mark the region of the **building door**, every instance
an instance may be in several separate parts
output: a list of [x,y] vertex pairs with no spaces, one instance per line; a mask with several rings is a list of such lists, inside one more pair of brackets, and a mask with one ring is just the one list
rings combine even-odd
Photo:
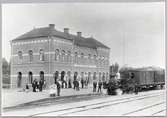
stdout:
[[99,72],[99,79],[97,80],[101,80],[101,72]]
[[71,82],[71,72],[69,71],[67,72],[68,80],[70,79]]
[[77,80],[78,72],[75,72],[74,75],[74,81],[76,81]]
[[18,72],[18,76],[17,83],[17,87],[20,88],[21,86],[22,74],[21,72]]
[[42,71],[40,71],[40,80],[43,80],[44,82],[44,72]]
[[63,81],[64,80],[65,72],[66,71],[62,71],[61,74],[61,81]]
[[59,72],[57,70],[55,73],[54,80],[56,84],[56,80],[57,81],[59,76]]
[[104,72],[102,76],[102,81],[105,82],[106,81],[105,74]]
[[33,74],[34,73],[30,72],[28,74],[29,79],[29,83],[32,84],[33,80]]

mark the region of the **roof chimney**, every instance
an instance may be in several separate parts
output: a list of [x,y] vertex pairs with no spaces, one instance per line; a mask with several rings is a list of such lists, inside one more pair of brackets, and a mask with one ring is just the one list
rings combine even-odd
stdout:
[[69,34],[69,28],[64,28],[64,33]]
[[80,37],[82,36],[82,32],[77,32],[77,36]]
[[55,28],[55,24],[49,24],[49,28],[52,29],[54,29]]

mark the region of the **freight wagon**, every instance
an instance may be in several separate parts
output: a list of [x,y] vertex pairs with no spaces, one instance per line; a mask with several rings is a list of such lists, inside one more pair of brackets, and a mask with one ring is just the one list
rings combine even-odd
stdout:
[[125,70],[127,71],[120,72],[121,78],[121,83],[120,81],[122,88],[130,89],[128,88],[135,89],[133,88],[137,85],[139,89],[146,88],[150,88],[154,87],[161,86],[161,88],[164,86],[165,82],[165,71],[163,70]]

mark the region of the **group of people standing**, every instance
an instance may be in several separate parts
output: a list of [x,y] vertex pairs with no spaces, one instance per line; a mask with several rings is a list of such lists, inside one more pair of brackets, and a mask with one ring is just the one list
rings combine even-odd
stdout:
[[32,83],[33,92],[39,92],[37,91],[41,92],[43,92],[41,91],[45,88],[46,82],[47,81],[40,79],[38,82],[37,79],[34,79],[34,81]]
[[93,78],[93,92],[98,92],[102,93],[102,87],[105,88],[106,84],[106,80],[101,80],[100,78],[98,81],[95,75]]
[[[57,93],[58,96],[60,96],[60,92],[61,88],[72,88],[77,91],[79,91],[81,87],[81,89],[87,88],[90,83],[92,83],[92,82],[89,81],[91,80],[89,76],[85,76],[84,73],[81,73],[81,76],[78,76],[78,73],[74,73],[74,75],[72,78],[71,75],[67,73],[68,74],[64,74],[60,76],[59,77],[59,73],[55,73],[54,79],[54,83]],[[102,93],[102,86],[104,89],[105,84],[106,80],[105,82],[102,76],[102,79],[96,77],[96,75],[93,75],[93,88],[93,92],[97,92],[95,91]],[[39,80],[35,79],[33,80],[32,84],[33,92],[42,92],[42,90],[46,88],[46,80],[40,78]],[[28,87],[28,85],[25,86]]]
[[71,75],[67,74],[68,75],[62,75],[59,80],[58,73],[56,73],[54,77],[55,81],[56,84],[56,81],[60,80],[61,82],[60,81],[61,85],[61,88],[72,88],[73,86],[74,90],[79,90],[79,88],[83,88],[88,86],[89,82],[89,77],[82,77],[84,76],[80,77],[79,77],[77,73],[74,74],[73,81]]

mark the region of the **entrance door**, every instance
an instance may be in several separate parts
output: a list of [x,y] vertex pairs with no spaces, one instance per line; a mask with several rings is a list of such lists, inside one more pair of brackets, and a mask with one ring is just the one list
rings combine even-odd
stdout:
[[21,86],[22,74],[21,72],[18,72],[18,76],[17,83],[17,87],[20,88]]
[[61,74],[61,81],[63,81],[64,80],[65,72],[66,71],[62,71]]
[[33,75],[32,72],[27,73],[30,75],[28,75],[29,79],[29,83],[32,84],[33,79]]
[[59,76],[59,72],[57,70],[55,73],[55,77],[54,78],[56,84],[56,80],[57,81]]
[[42,71],[40,71],[40,80],[43,80],[44,82],[44,72]]

